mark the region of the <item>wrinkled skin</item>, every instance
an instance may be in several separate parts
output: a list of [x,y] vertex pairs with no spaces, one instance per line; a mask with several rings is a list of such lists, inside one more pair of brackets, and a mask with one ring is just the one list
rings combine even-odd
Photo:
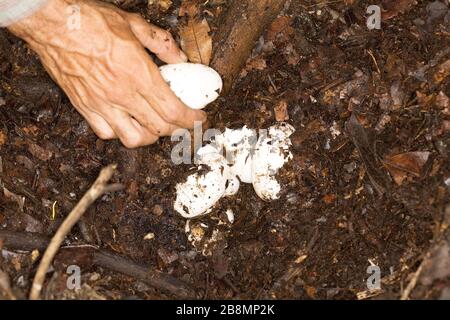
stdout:
[[[138,15],[125,12],[111,5],[92,0],[51,0],[40,11],[10,26],[9,30],[19,37],[23,38],[38,55],[47,71],[66,93],[74,107],[82,114],[96,134],[102,139],[110,139],[119,138],[126,147],[133,148],[153,143],[160,137],[169,135],[179,127],[192,128],[195,120],[205,122],[206,116],[204,112],[190,109],[177,98],[163,79],[157,67],[146,52],[145,48],[156,54],[161,60],[167,63],[186,62],[186,56],[177,46],[170,33],[146,22],[143,18]],[[77,29],[77,20],[81,23]]]

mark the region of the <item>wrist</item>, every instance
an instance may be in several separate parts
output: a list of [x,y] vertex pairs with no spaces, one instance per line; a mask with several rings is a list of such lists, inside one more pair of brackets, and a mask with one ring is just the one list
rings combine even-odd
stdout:
[[48,40],[51,34],[56,34],[59,32],[64,32],[63,27],[64,29],[67,19],[67,14],[66,16],[67,6],[75,1],[67,0],[49,0],[46,4],[36,12],[31,15],[16,22],[8,26],[9,31],[28,42],[32,45],[35,42],[40,42],[44,40]]

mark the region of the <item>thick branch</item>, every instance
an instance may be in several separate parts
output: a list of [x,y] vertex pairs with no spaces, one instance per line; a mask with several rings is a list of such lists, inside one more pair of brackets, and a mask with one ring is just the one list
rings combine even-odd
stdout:
[[[55,259],[55,263],[59,262],[67,264],[75,264],[81,266],[87,262],[89,265],[83,267],[89,267],[93,265],[124,274],[143,282],[155,288],[172,294],[177,297],[187,299],[191,299],[196,297],[195,291],[184,282],[170,275],[157,271],[136,263],[115,253],[102,249],[98,249],[93,246],[78,246],[62,247]],[[40,234],[24,232],[17,232],[5,230],[0,230],[0,240],[5,248],[12,250],[24,250],[29,251],[36,250],[45,250],[51,240]]]
[[226,12],[225,19],[215,34],[214,38],[215,48],[213,60],[211,66],[220,73],[224,81],[224,92],[226,93],[230,90],[246,61],[249,57],[254,46],[266,27],[281,11],[288,0],[232,0]]

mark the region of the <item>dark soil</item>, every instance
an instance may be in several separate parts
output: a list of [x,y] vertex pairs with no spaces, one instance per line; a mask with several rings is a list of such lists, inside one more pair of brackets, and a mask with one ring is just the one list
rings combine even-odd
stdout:
[[[385,9],[381,31],[366,28],[366,11],[369,1],[312,1],[292,1],[290,8],[270,26],[255,48],[253,55],[231,93],[207,108],[212,126],[220,129],[246,125],[252,128],[265,128],[275,123],[274,108],[282,99],[288,103],[289,122],[297,129],[292,139],[294,158],[282,173],[283,197],[267,204],[258,198],[250,185],[243,185],[236,196],[223,199],[209,216],[190,222],[191,231],[203,228],[204,238],[193,246],[185,233],[186,220],[173,210],[175,185],[182,181],[191,167],[173,164],[170,157],[172,142],[166,137],[154,145],[136,150],[127,150],[116,141],[100,141],[60,90],[45,73],[36,55],[22,42],[4,30],[0,30],[0,229],[40,233],[50,237],[95,179],[101,168],[110,163],[119,163],[119,173],[114,180],[126,184],[126,190],[104,196],[93,205],[65,241],[65,245],[94,244],[153,269],[160,270],[188,283],[195,289],[196,298],[220,298],[351,299],[375,297],[398,299],[429,251],[445,234],[444,212],[449,205],[450,172],[449,149],[450,112],[448,98],[450,91],[449,15],[436,17],[426,1],[382,1]],[[83,271],[83,291],[72,297],[56,284],[66,271],[57,269],[44,291],[47,297],[120,298],[175,298],[127,276],[96,267]],[[9,274],[14,293],[20,298],[26,297],[36,269],[31,253],[3,248],[0,258],[0,269]],[[175,1],[167,13],[143,1],[116,1],[126,10],[140,12],[156,24],[177,31],[174,23],[181,1]],[[428,160],[416,171],[403,169],[394,174],[385,161],[388,157],[412,151],[427,152]],[[450,290],[449,274],[427,283],[419,282],[411,298],[438,298]],[[219,12],[225,10],[223,1],[209,1],[203,9],[213,31],[217,28]],[[381,290],[368,291],[366,283],[370,264],[381,268]],[[228,208],[234,210],[235,222],[231,225],[224,214]],[[393,178],[402,173],[406,178],[399,184]],[[260,68],[253,67],[262,58],[267,64]],[[216,241],[209,241],[214,230],[218,230]],[[154,239],[143,240],[148,233],[154,233]],[[402,162],[391,165],[404,168]]]

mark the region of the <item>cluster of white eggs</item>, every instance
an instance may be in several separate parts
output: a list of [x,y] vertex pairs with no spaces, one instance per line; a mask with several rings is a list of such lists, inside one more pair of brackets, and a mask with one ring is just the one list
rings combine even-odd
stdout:
[[[177,196],[174,206],[176,211],[186,218],[192,218],[209,213],[217,202],[223,197],[233,195],[238,192],[240,183],[252,183],[255,191],[260,198],[267,201],[278,199],[281,187],[275,176],[283,165],[292,158],[292,153],[288,150],[291,145],[290,136],[295,130],[292,126],[286,123],[279,123],[267,129],[265,133],[257,137],[256,131],[245,127],[238,129],[226,129],[224,133],[216,136],[214,141],[198,150],[198,170],[207,167],[207,173],[195,173],[189,176],[186,181],[176,186]],[[222,79],[216,71],[204,65],[189,63],[171,64],[160,67],[161,74],[174,92],[186,105],[194,109],[202,109],[218,97],[222,88]]]

